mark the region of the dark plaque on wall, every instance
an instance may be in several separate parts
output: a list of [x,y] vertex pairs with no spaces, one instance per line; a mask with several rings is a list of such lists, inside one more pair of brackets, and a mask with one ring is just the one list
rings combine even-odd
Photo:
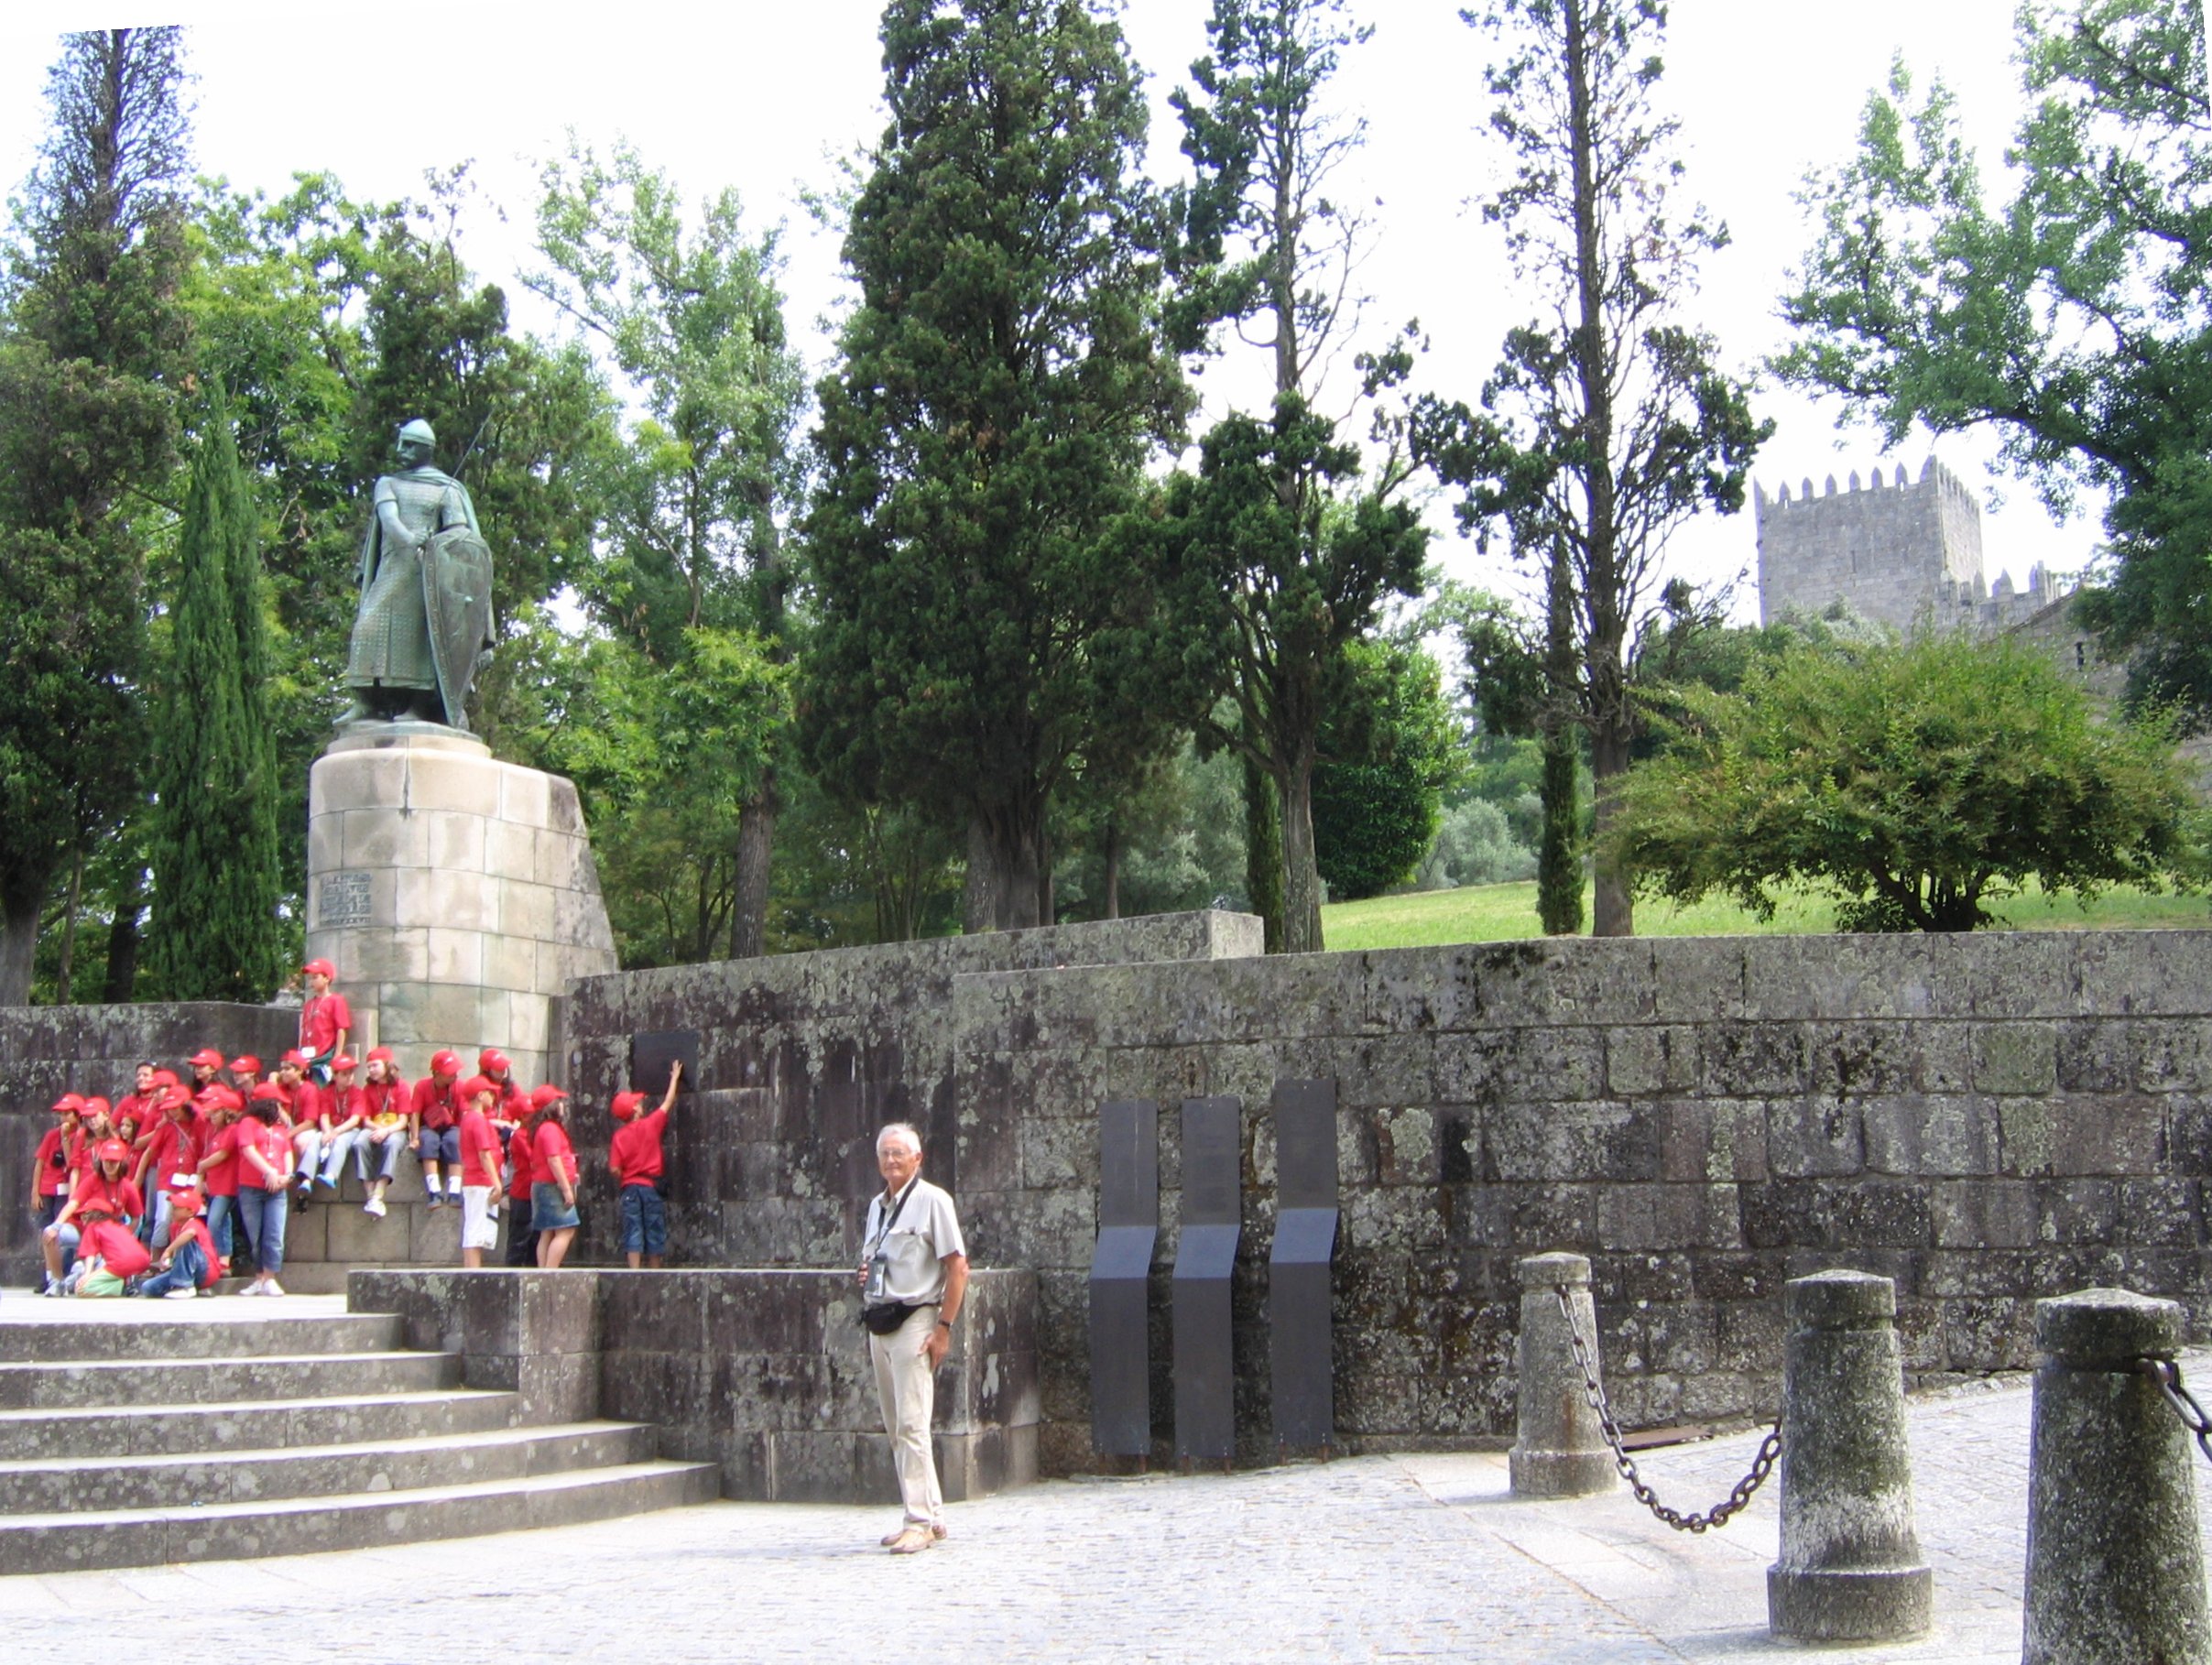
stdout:
[[1149,1394],[1148,1283],[1158,1229],[1158,1106],[1153,1101],[1117,1101],[1104,1104],[1100,1110],[1101,1178],[1098,1234],[1089,1277],[1089,1300],[1094,1450],[1102,1454],[1144,1458],[1150,1454],[1151,1436]]
[[1178,1251],[1173,1274],[1172,1337],[1177,1456],[1186,1460],[1228,1460],[1234,1453],[1234,1376],[1232,1344],[1231,1282],[1239,1233],[1241,1144],[1239,1101],[1232,1096],[1185,1100],[1182,1105],[1182,1182]]
[[670,1063],[681,1062],[683,1069],[681,1091],[702,1090],[704,1084],[698,1078],[699,1032],[694,1030],[634,1033],[631,1039],[627,1086],[650,1094],[654,1105],[667,1087]]
[[1271,1398],[1276,1442],[1282,1448],[1324,1449],[1333,1444],[1331,1265],[1338,1219],[1336,1083],[1333,1080],[1276,1082],[1270,1101],[1276,1133],[1278,1217],[1269,1264],[1269,1305]]

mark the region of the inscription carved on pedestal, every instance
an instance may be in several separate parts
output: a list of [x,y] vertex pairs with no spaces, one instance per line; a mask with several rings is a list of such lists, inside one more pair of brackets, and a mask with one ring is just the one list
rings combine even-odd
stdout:
[[371,876],[363,872],[336,872],[321,876],[316,894],[315,923],[318,929],[365,926],[371,921]]

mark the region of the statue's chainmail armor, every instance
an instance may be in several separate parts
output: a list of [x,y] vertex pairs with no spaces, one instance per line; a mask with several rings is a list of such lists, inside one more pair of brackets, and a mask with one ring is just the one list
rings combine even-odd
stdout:
[[[384,536],[379,520],[373,516],[363,550],[364,593],[352,638],[346,679],[348,685],[436,689],[437,678],[430,648],[420,557],[416,549],[402,547]],[[452,526],[474,524],[465,489],[441,472],[428,467],[377,479],[375,503],[394,502],[403,525],[420,537]]]

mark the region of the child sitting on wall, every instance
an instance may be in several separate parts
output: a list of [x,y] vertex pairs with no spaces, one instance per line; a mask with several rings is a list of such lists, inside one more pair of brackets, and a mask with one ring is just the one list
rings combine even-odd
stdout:
[[663,1267],[666,1248],[665,1165],[662,1137],[678,1091],[681,1069],[681,1061],[671,1063],[667,1089],[659,1108],[646,1115],[637,1115],[646,1094],[635,1090],[616,1094],[610,1109],[617,1126],[610,1140],[609,1161],[618,1190],[621,1244],[630,1268]]

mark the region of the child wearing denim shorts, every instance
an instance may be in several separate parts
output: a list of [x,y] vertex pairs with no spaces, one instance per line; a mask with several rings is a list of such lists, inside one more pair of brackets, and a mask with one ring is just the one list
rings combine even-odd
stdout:
[[618,1188],[621,1244],[630,1268],[663,1266],[667,1236],[664,1198],[665,1165],[662,1137],[679,1088],[681,1064],[672,1063],[665,1094],[658,1109],[642,1116],[638,1113],[646,1095],[635,1090],[615,1095],[611,1111],[618,1126],[610,1141],[610,1167]]

